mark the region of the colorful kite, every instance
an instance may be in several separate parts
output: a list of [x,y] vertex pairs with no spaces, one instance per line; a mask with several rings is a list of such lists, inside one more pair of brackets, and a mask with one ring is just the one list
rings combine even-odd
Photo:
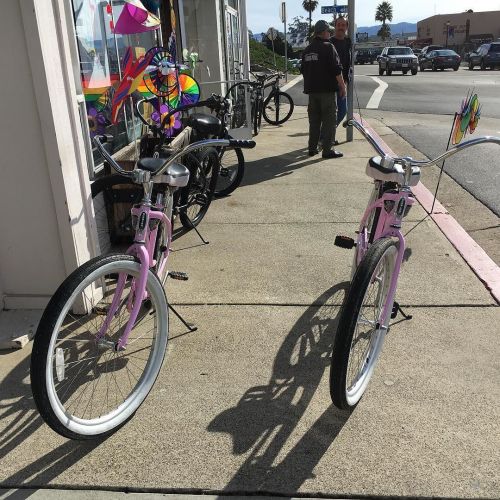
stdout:
[[116,125],[118,118],[118,114],[126,98],[136,91],[142,82],[144,73],[149,65],[150,60],[149,51],[145,56],[141,56],[135,63],[132,58],[132,52],[131,47],[128,47],[125,55],[123,61],[124,68],[123,77],[117,89],[114,94],[112,102],[111,121]]
[[124,6],[114,27],[114,34],[135,34],[159,29],[161,20],[146,9],[140,0],[125,0]]
[[451,141],[453,145],[459,144],[467,133],[472,134],[475,130],[479,121],[482,107],[480,106],[477,94],[468,93],[466,98],[463,100],[460,111],[455,114],[452,133]]

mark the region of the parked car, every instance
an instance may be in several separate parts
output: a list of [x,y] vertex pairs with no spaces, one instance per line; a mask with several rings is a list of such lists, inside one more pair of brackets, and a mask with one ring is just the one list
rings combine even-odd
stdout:
[[434,50],[444,49],[446,48],[440,45],[431,45],[423,47],[419,55],[418,54],[419,63],[425,55],[429,52],[433,51]]
[[371,49],[361,48],[359,49],[358,49],[355,55],[355,64],[363,64],[368,63],[373,64],[376,59],[376,56]]
[[479,66],[483,70],[488,69],[486,68],[494,69],[494,67],[500,67],[500,42],[493,42],[492,43],[482,44],[476,51],[469,53],[469,64],[468,66],[469,70],[473,70],[475,66]]
[[420,71],[424,71],[426,69],[432,69],[433,71],[442,70],[449,68],[452,68],[455,72],[459,69],[461,58],[455,51],[448,49],[441,49],[439,50],[434,50],[427,53],[420,61]]
[[379,58],[379,75],[383,75],[385,71],[389,77],[393,71],[402,71],[403,74],[407,74],[409,70],[414,76],[418,71],[418,58],[413,53],[410,47],[396,46],[398,47],[385,47],[382,52]]

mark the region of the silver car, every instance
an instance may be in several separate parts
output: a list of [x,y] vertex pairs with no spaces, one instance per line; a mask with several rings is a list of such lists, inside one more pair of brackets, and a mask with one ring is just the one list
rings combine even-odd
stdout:
[[385,71],[389,77],[393,71],[402,71],[403,74],[407,74],[409,70],[413,76],[418,73],[418,58],[414,54],[410,47],[396,46],[398,47],[385,47],[379,57],[379,75],[383,75]]

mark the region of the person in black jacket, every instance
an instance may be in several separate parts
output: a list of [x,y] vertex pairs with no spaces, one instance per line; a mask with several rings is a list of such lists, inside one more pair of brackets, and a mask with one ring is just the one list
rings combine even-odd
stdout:
[[[348,21],[344,17],[340,16],[335,20],[335,31],[334,35],[330,40],[336,49],[342,66],[342,72],[344,81],[347,87],[350,80],[350,76],[352,60],[352,43],[350,38],[346,37],[346,35],[348,28]],[[336,125],[338,126],[342,121],[346,115],[347,111],[347,97],[345,94],[342,98],[338,92],[337,97],[337,116]]]
[[304,78],[304,93],[308,94],[309,100],[308,105],[309,127],[309,155],[312,156],[318,153],[318,143],[321,137],[323,151],[322,158],[337,158],[344,155],[340,152],[331,149],[335,140],[336,118],[336,102],[335,93],[338,92],[342,96],[346,96],[346,89],[342,74],[342,69],[336,49],[329,41],[330,35],[330,26],[325,20],[320,20],[314,26],[315,37],[308,47],[304,51],[302,57],[301,71]]

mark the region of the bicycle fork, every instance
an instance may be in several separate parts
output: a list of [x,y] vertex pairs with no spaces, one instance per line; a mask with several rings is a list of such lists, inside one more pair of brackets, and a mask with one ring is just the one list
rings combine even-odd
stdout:
[[135,254],[138,258],[140,262],[140,268],[139,277],[134,279],[131,288],[130,296],[127,301],[127,307],[131,306],[130,317],[126,324],[124,332],[117,342],[107,341],[104,338],[111,324],[113,319],[123,304],[121,304],[121,297],[125,286],[127,275],[126,273],[120,273],[113,299],[105,320],[99,331],[96,340],[98,344],[113,348],[113,350],[118,351],[124,350],[127,344],[130,333],[134,326],[142,306],[145,295],[149,269],[149,255],[145,245],[135,245]]

